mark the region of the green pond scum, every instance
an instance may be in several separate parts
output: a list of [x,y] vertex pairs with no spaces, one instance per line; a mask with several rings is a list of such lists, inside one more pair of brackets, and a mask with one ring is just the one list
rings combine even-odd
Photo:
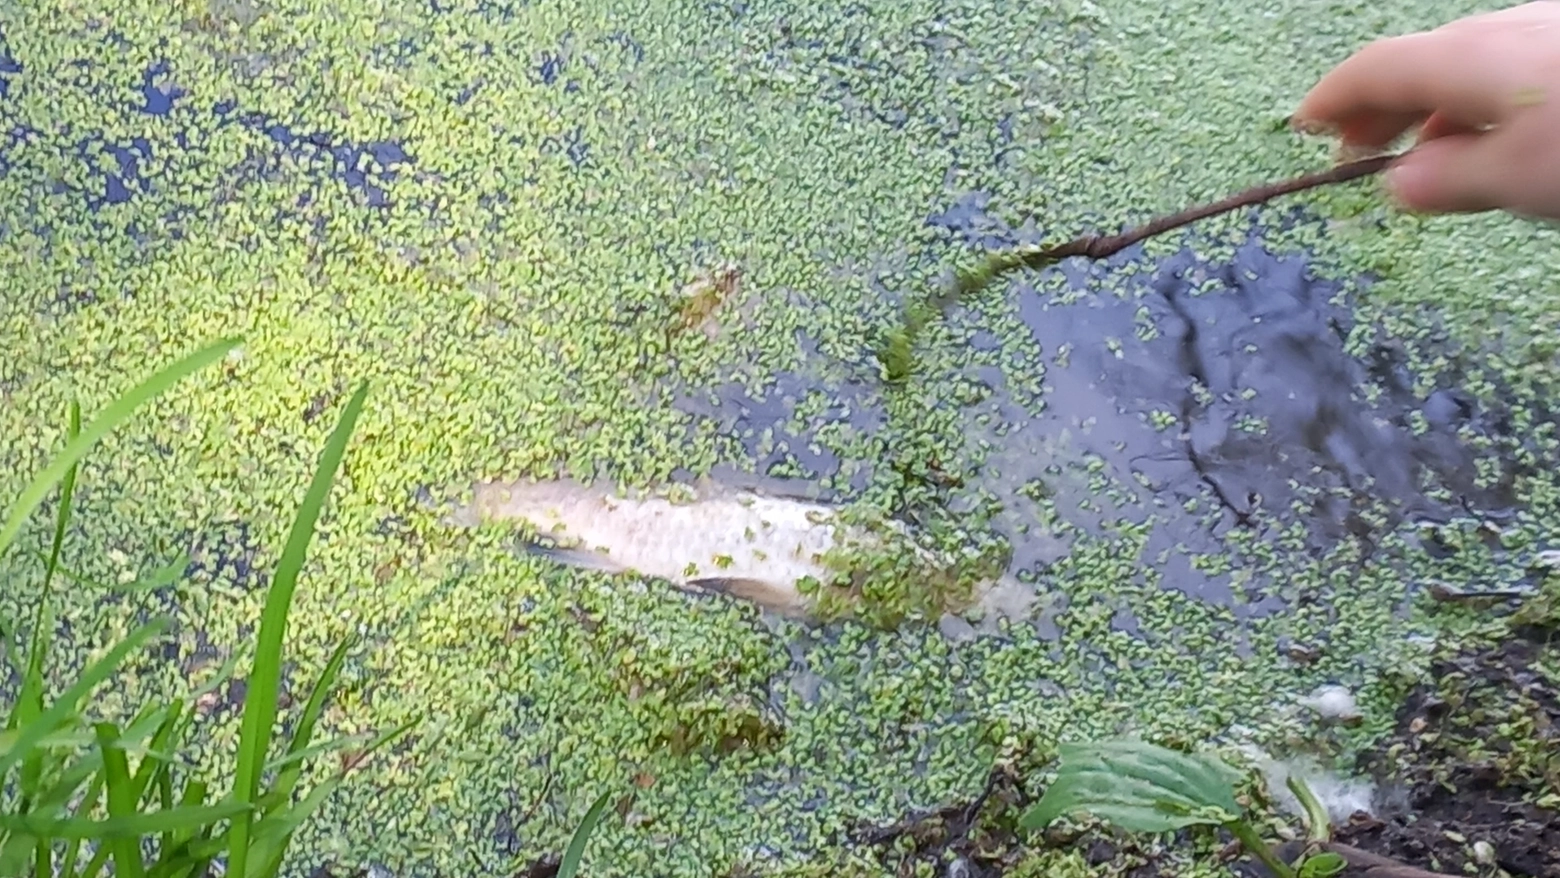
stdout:
[[[1524,575],[1512,558],[1556,544],[1555,432],[1542,415],[1560,336],[1560,238],[1553,229],[1501,216],[1414,218],[1393,212],[1367,181],[1298,196],[1258,212],[1269,248],[1309,252],[1355,307],[1352,353],[1388,337],[1422,393],[1449,382],[1508,409],[1515,456],[1514,512],[1498,540],[1460,521],[1436,528],[1465,551],[1439,561],[1406,528],[1376,542],[1407,560],[1380,565],[1357,539],[1315,548],[1304,528],[1230,529],[1200,548],[1153,541],[1155,522],[1182,509],[1141,509],[1125,477],[1058,448],[1058,468],[1024,489],[1038,510],[1017,540],[1064,539],[1067,551],[1036,577],[1042,624],[957,643],[929,621],[803,627],[658,584],[571,570],[517,552],[503,529],[450,530],[426,502],[479,480],[569,473],[639,485],[751,462],[741,442],[665,401],[680,388],[764,387],[785,372],[826,389],[852,383],[880,405],[881,422],[820,436],[866,514],[909,514],[936,534],[976,534],[1004,514],[976,503],[937,513],[960,474],[1003,464],[1001,438],[964,411],[992,393],[972,372],[996,369],[1009,396],[1032,409],[1067,351],[1039,349],[997,289],[924,328],[910,381],[887,393],[875,344],[903,320],[903,303],[973,257],[926,222],[970,192],[986,193],[986,214],[1058,238],[1127,224],[1324,164],[1328,148],[1277,125],[1320,73],[1372,36],[1433,25],[1480,8],[1475,2],[1333,3],[915,0],[841,3],[401,0],[342,5],[288,0],[10,1],[0,7],[0,496],[13,496],[63,442],[64,411],[79,398],[85,418],[178,354],[230,334],[244,346],[169,392],[106,440],[83,465],[63,562],[81,582],[130,582],[194,551],[188,574],[167,589],[120,597],[80,584],[59,599],[55,674],[65,680],[153,611],[179,620],[166,644],[134,661],[95,707],[120,720],[149,698],[199,687],[254,634],[268,582],[315,456],[354,386],[373,385],[299,582],[289,628],[282,722],[345,634],[360,636],[317,735],[383,731],[421,715],[409,737],[363,763],[295,839],[291,875],[379,866],[395,876],[509,873],[564,844],[598,795],[633,790],[632,804],[591,835],[585,875],[877,874],[849,830],[978,791],[992,761],[1126,729],[1191,743],[1251,730],[1273,741],[1308,729],[1286,707],[1324,681],[1353,686],[1366,721],[1318,744],[1346,755],[1389,730],[1395,703],[1424,672],[1438,627],[1408,589],[1429,579],[1486,587]],[[0,562],[0,616],[30,619],[53,499]],[[207,770],[236,750],[242,688],[223,687],[204,700],[195,734]],[[1244,211],[1144,245],[1144,261],[1188,245],[1215,261],[1245,237]],[[1042,852],[1024,874],[1089,875],[1072,853]],[[1193,566],[1229,586],[1224,600],[1175,588]],[[1122,275],[1091,273],[1090,296],[1128,295]],[[891,597],[907,595],[891,558],[871,567]],[[1093,492],[1079,508],[1053,500],[1067,484]],[[687,285],[729,271],[717,296]],[[1292,643],[1316,648],[1315,662],[1291,661]],[[1218,516],[1211,495],[1188,514]],[[1060,289],[1058,270],[1027,279]]]

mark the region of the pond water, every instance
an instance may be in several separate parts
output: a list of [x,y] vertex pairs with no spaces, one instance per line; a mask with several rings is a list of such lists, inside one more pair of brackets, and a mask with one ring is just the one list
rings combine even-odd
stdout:
[[[350,8],[279,2],[130,3],[115,11],[28,0],[0,8],[0,255],[10,291],[0,304],[0,491],[14,494],[57,446],[70,398],[89,416],[140,376],[219,335],[242,334],[241,353],[185,383],[102,445],[86,467],[67,562],[86,579],[127,582],[190,555],[174,586],[125,598],[77,588],[60,596],[59,679],[148,613],[171,613],[177,625],[98,705],[109,716],[202,682],[253,634],[269,573],[321,446],[358,381],[374,386],[295,603],[285,690],[304,692],[340,637],[360,637],[324,725],[345,734],[421,719],[403,746],[364,763],[298,837],[290,874],[512,872],[563,843],[596,795],[617,788],[636,800],[596,835],[587,863],[595,876],[766,874],[843,857],[851,826],[978,791],[994,758],[1126,728],[1204,740],[1309,730],[1298,701],[1324,682],[1353,688],[1367,720],[1326,743],[1346,753],[1381,734],[1436,629],[1419,594],[1430,581],[1491,587],[1524,582],[1530,557],[1554,545],[1560,482],[1551,399],[1560,260],[1555,231],[1498,216],[1418,219],[1393,213],[1365,182],[1210,221],[1095,263],[1019,275],[933,328],[907,387],[884,386],[872,351],[904,301],[980,251],[1123,225],[1322,165],[1327,152],[1277,125],[1313,78],[1363,40],[1459,15],[1444,3],[1334,5],[1337,17],[1216,0],[1121,2],[696,3],[390,2]],[[1000,536],[1039,598],[1034,614],[988,636],[959,621],[810,626],[648,581],[577,571],[514,550],[512,533],[446,528],[434,507],[473,482],[567,472],[642,484],[704,477],[883,509],[914,523],[965,519]],[[201,770],[220,771],[236,742],[242,681],[201,703]],[[711,332],[672,330],[688,284],[725,263],[741,269]],[[38,597],[35,563],[21,550],[0,561],[0,613],[19,619]],[[47,546],[48,507],[20,541],[28,551]]]

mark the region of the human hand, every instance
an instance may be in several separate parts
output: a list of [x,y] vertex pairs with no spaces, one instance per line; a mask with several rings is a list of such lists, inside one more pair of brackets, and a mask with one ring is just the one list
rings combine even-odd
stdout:
[[1433,30],[1377,40],[1336,66],[1309,91],[1291,119],[1300,131],[1338,134],[1345,152],[1382,150],[1414,125],[1422,124],[1414,148],[1386,171],[1387,186],[1393,197],[1408,209],[1426,212],[1475,212],[1499,209],[1530,216],[1560,219],[1560,1],[1540,0],[1516,7],[1460,19]]

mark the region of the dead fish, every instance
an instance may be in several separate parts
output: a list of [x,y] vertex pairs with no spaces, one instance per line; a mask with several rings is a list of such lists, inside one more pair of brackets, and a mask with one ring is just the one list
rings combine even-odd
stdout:
[[[870,545],[879,537],[841,521],[841,509],[826,504],[721,487],[707,480],[695,487],[679,486],[682,496],[664,493],[632,498],[567,479],[475,484],[473,500],[463,516],[469,524],[481,521],[521,521],[554,544],[531,549],[568,565],[617,574],[631,573],[668,581],[686,590],[727,594],[793,618],[809,616],[811,602],[799,587],[809,577],[823,583],[832,582],[839,572],[823,563],[825,554],[842,545]],[[978,585],[975,599],[984,609],[1011,617],[1027,608],[1033,590],[1010,576]],[[932,554],[916,545],[921,564],[938,564]],[[907,532],[901,522],[888,524]]]

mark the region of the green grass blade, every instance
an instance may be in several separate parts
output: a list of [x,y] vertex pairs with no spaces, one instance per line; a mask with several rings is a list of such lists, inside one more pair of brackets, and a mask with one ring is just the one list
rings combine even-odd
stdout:
[[[58,565],[69,520],[74,491],[79,470],[79,460],[71,463],[62,480],[60,492],[60,502],[56,517],[56,524],[50,551],[45,568],[44,594],[48,595],[53,578]],[[67,443],[74,440],[81,434],[81,413],[78,401],[73,401],[69,409],[67,431]]]
[[[180,829],[201,828],[252,811],[250,807],[242,803],[223,801],[215,804],[189,808],[179,807],[166,811],[138,813],[132,809],[127,816],[110,816],[106,821],[77,818],[53,819],[0,813],[0,828],[23,833],[52,835],[56,838],[110,840],[130,838],[133,842],[142,836]],[[115,808],[110,793],[110,813]],[[115,860],[117,870],[118,856],[116,851]]]
[[[117,743],[118,730],[112,723],[97,723],[95,727],[99,745],[104,757],[104,770],[110,819],[124,820],[137,813],[137,797],[132,789],[125,753]],[[144,870],[138,836],[121,835],[104,839],[113,851],[116,875],[125,878],[143,878]]]
[[267,764],[264,770],[284,772],[278,776],[278,781],[265,795],[286,797],[292,790],[301,771],[302,763],[322,754],[351,747],[373,739],[369,733],[360,733],[341,737],[307,747],[301,750],[291,750],[284,756]]
[[[132,790],[138,801],[149,801],[148,792],[155,794],[158,803],[164,812],[174,808],[171,769],[174,758],[170,753],[178,745],[182,730],[184,717],[182,701],[174,701],[167,709],[148,747],[148,754],[141,763],[132,783]],[[171,850],[172,833],[170,829],[163,833],[163,850]]]
[[213,692],[230,680],[242,655],[239,651],[235,651],[217,670],[209,680],[201,686],[189,693],[186,697],[190,704],[198,704],[204,696]]
[[[158,806],[165,811],[170,810],[175,807],[172,775],[169,762],[161,762],[153,778],[153,785],[156,793]],[[165,832],[161,842],[163,850],[171,850],[176,846],[171,830]]]
[[[225,849],[225,841],[209,839],[214,823],[201,825],[177,827],[164,832],[165,844],[159,852],[159,859],[148,869],[148,878],[180,878],[209,875],[207,869],[212,859]],[[180,798],[178,807],[186,809],[203,804],[208,789],[204,782],[190,781]],[[79,878],[95,878],[102,862],[94,861],[95,868]]]
[[218,360],[239,344],[239,338],[221,340],[193,353],[159,371],[117,399],[71,440],[44,470],[22,492],[9,516],[0,528],[0,557],[8,549],[26,520],[42,501],[50,489],[97,443],[144,404],[165,392],[185,377]]
[[[77,809],[78,814],[89,814],[95,809],[102,794],[105,773],[98,771],[93,774],[86,793]],[[60,874],[66,878],[70,878],[75,875],[75,867],[80,855],[82,839],[70,839],[67,844],[65,855],[60,864]],[[101,870],[101,864],[85,874],[92,875]],[[102,856],[106,857],[106,847]]]
[[[44,713],[43,705],[45,690],[43,664],[49,638],[44,635],[44,631],[53,631],[53,616],[46,594],[40,600],[21,688],[13,711],[8,721],[8,730],[19,730],[36,722]],[[31,798],[35,791],[43,769],[43,754],[31,755],[24,763],[20,781],[20,792],[24,798]]]
[[[50,589],[68,525],[72,499],[78,471],[78,463],[72,462],[65,473],[50,554],[45,564],[45,578],[34,617],[22,687],[14,710],[6,725],[8,729],[30,724],[43,712],[44,681],[43,672],[48,646],[52,639],[53,621]],[[36,752],[28,755],[23,764],[20,785],[24,808],[35,795],[46,767],[47,753]],[[75,440],[80,434],[80,407],[73,401],[69,411],[67,425],[67,442]],[[42,868],[49,857],[49,840],[40,839],[36,867]]]
[[113,592],[129,593],[154,591],[171,585],[180,579],[188,566],[188,557],[181,556],[146,577],[140,578],[126,584],[106,584],[102,587]]
[[52,855],[52,839],[41,838],[36,841],[34,848],[34,873],[37,878],[50,878],[54,875]]
[[[29,725],[43,713],[44,682],[43,668],[49,643],[52,639],[53,620],[50,590],[68,526],[71,506],[79,465],[73,461],[64,475],[50,554],[45,565],[45,576],[34,618],[23,682],[15,708],[7,723],[8,730]],[[19,787],[22,809],[35,807],[40,785],[53,755],[48,750],[40,749],[27,754],[23,762]],[[38,838],[35,850],[34,867],[40,877],[53,875],[51,839]],[[68,442],[77,438],[80,432],[80,407],[73,401],[68,413],[67,430]]]
[[335,775],[314,789],[307,797],[291,809],[266,818],[256,826],[252,853],[254,857],[245,874],[246,878],[272,878],[279,873],[282,860],[291,837],[298,827],[319,808],[324,801],[341,783],[342,775]]
[[[408,732],[421,721],[420,717],[414,717],[370,740],[366,735],[346,736],[287,756],[268,768],[291,765],[318,753],[339,749],[360,740],[369,739],[368,743],[359,750],[355,762],[360,763],[374,753]],[[288,802],[292,788],[283,789],[280,784],[260,796],[261,812],[269,814]]]
[[[241,729],[239,754],[232,798],[249,806],[257,797],[261,769],[266,760],[275,713],[286,619],[319,514],[326,500],[368,391],[366,382],[353,394],[323,451],[314,476],[297,513],[271,582],[263,612]],[[234,820],[229,835],[228,875],[246,876],[253,814],[247,812]]]
[[8,619],[0,618],[0,660],[4,661],[4,666],[14,671],[21,671],[20,667],[16,662],[15,657],[21,654],[17,632],[12,622]]
[[0,845],[0,875],[13,875],[26,874],[27,865],[33,856],[37,838],[30,834],[16,834],[9,836],[0,836],[4,841]]
[[[207,792],[207,786],[205,782],[192,780],[186,786],[178,802],[181,807],[188,807],[199,806],[204,802]],[[185,845],[195,838],[196,830],[189,828],[173,830],[170,834],[173,845],[177,847]]]
[[603,818],[612,800],[611,791],[600,795],[588,811],[582,823],[577,827],[561,860],[557,878],[573,878],[577,872],[590,836]]
[[[126,742],[137,741],[145,734],[144,729],[156,723],[158,730],[149,746],[145,750],[149,756],[141,766],[144,772],[147,764],[156,764],[153,758],[160,758],[166,762],[168,758],[159,756],[157,752],[166,747],[169,742],[159,738],[171,712],[175,713],[181,706],[177,701],[172,707],[157,709],[148,706],[141,711],[137,719],[120,735],[120,744],[123,748]],[[103,762],[102,748],[95,748],[82,760],[84,769],[92,769],[92,781],[76,813],[84,817],[92,812],[102,794],[105,772],[96,770]],[[62,861],[61,876],[72,876],[79,856],[82,839],[77,838],[67,841],[66,857]],[[98,874],[106,862],[111,850],[109,845],[99,845],[82,876],[92,876]]]
[[187,851],[180,851],[177,856],[162,858],[148,870],[148,878],[209,878],[213,873],[211,866],[213,855],[198,856]]
[[139,648],[147,641],[164,631],[169,625],[169,619],[159,618],[140,627],[118,643],[104,656],[87,669],[75,683],[46,711],[30,723],[21,728],[13,744],[0,754],[0,776],[34,749],[38,741],[58,728],[66,719],[74,714],[81,700],[116,671],[118,667],[131,652]]
[[[321,748],[308,746],[324,706],[325,699],[333,688],[352,642],[351,638],[346,638],[334,651],[313,687],[289,746],[286,759],[280,764],[272,766],[272,770],[281,770],[272,792],[280,794],[280,798],[283,802],[289,797],[302,771],[302,761]],[[341,746],[345,746],[347,739],[341,739]],[[273,809],[267,808],[264,813],[268,813]]]
[[46,812],[65,807],[74,793],[80,786],[101,773],[102,759],[100,752],[91,751],[72,766],[58,774],[53,784],[35,800],[35,810]]

